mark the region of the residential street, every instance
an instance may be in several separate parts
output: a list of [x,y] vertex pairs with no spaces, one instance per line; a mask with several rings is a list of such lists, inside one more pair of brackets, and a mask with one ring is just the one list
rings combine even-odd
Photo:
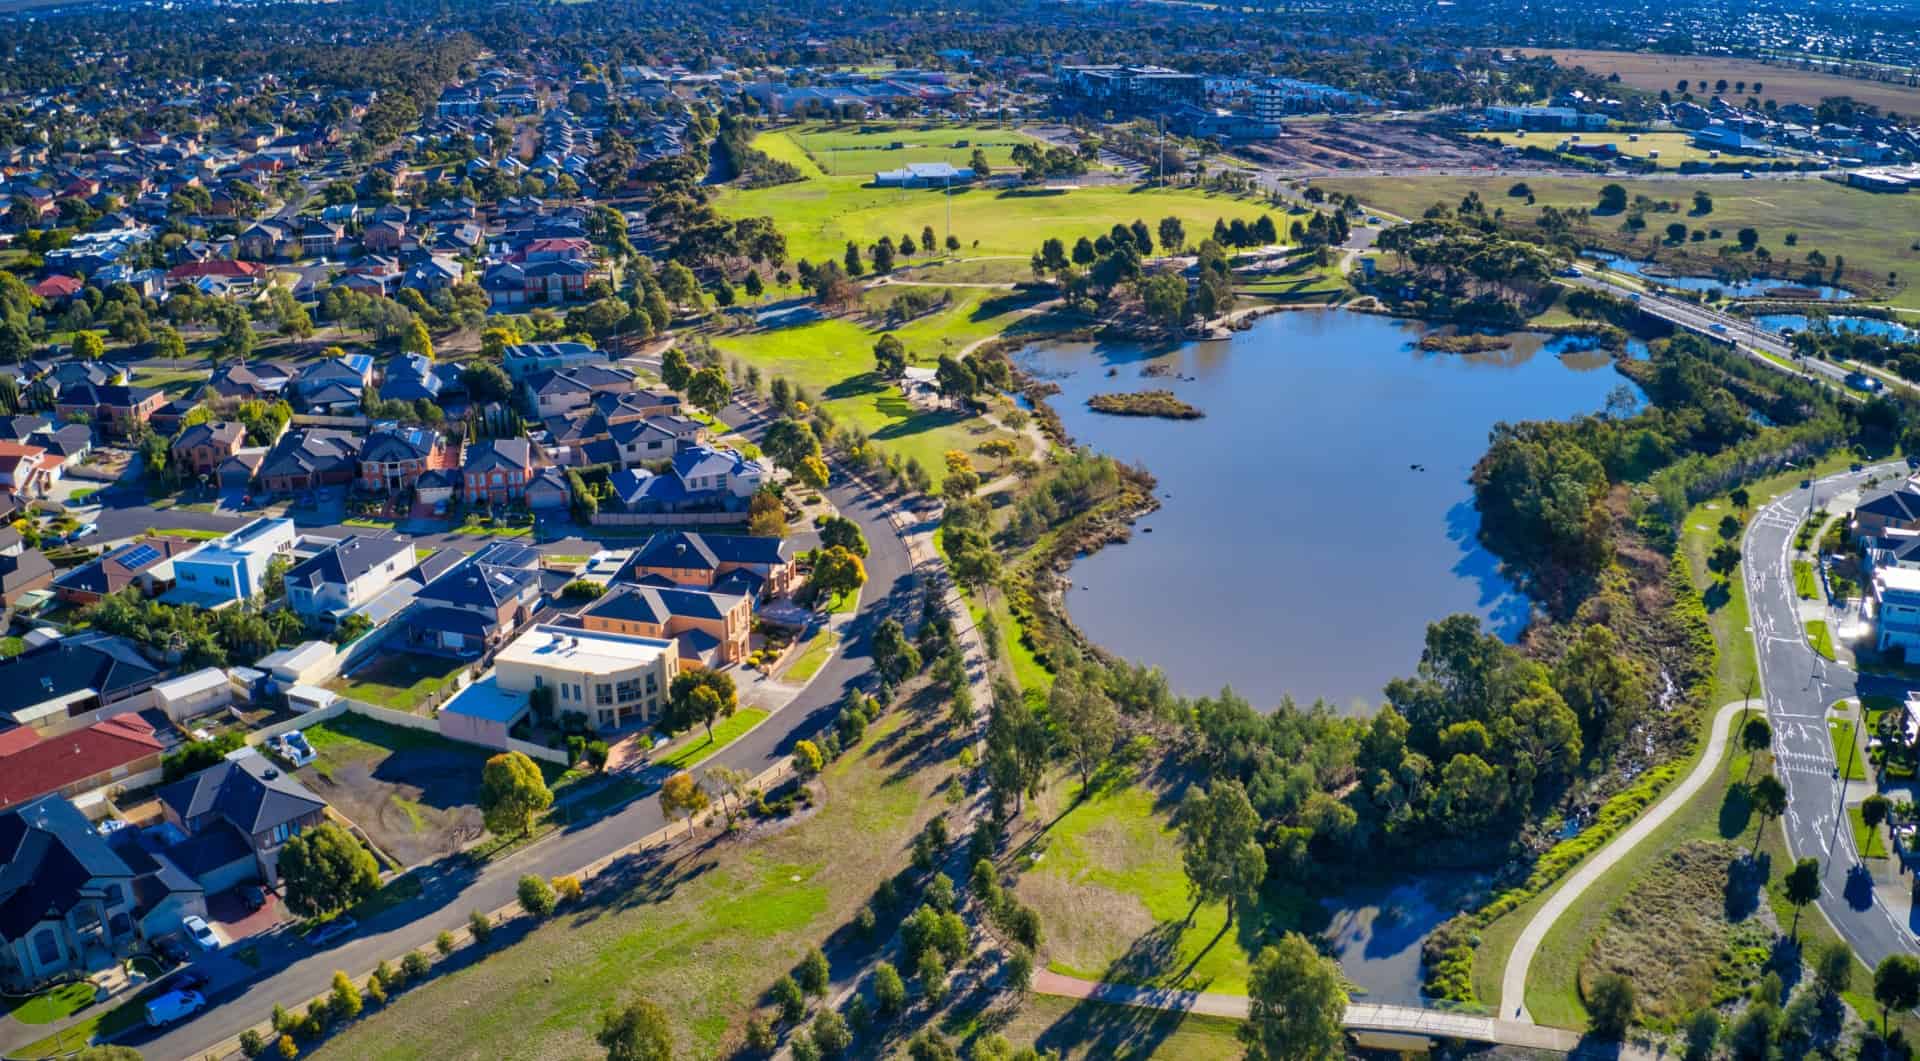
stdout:
[[[569,873],[631,843],[666,824],[656,800],[647,797],[597,822],[567,829],[472,873],[457,857],[424,871],[423,896],[389,910],[339,945],[300,957],[281,968],[267,968],[252,978],[212,989],[208,1011],[157,1036],[140,1030],[122,1041],[156,1058],[194,1057],[264,1019],[276,1004],[293,1007],[326,990],[335,969],[359,977],[380,961],[432,942],[439,932],[464,927],[472,910],[491,910],[513,902],[518,878],[529,872],[549,877]],[[917,581],[907,550],[882,506],[856,487],[838,485],[827,492],[842,513],[860,523],[871,548],[866,564],[869,579],[858,616],[845,630],[843,646],[795,700],[707,762],[757,773],[789,755],[794,742],[824,729],[847,688],[861,683],[869,672],[868,634],[887,614],[908,621]],[[743,421],[747,415],[737,407],[726,411],[729,421]],[[169,519],[165,525],[194,525]]]
[[1834,775],[1826,718],[1834,702],[1865,693],[1904,698],[1910,683],[1890,678],[1859,675],[1849,666],[1824,660],[1811,649],[1801,624],[1801,604],[1795,593],[1791,565],[1794,528],[1810,509],[1841,494],[1856,491],[1873,475],[1906,475],[1906,466],[1895,463],[1829,476],[1813,483],[1812,490],[1795,490],[1757,509],[1750,521],[1743,545],[1745,579],[1761,683],[1773,732],[1777,767],[1790,796],[1785,823],[1789,849],[1795,857],[1819,857],[1825,882],[1818,906],[1869,967],[1894,952],[1920,952],[1911,914],[1896,911],[1875,888],[1873,875],[1857,855],[1842,810],[1848,787],[1855,802],[1869,791],[1871,782],[1847,784]]

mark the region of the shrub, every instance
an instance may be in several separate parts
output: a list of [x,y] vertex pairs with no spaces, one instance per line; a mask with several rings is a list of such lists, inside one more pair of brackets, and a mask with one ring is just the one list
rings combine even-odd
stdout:
[[376,1005],[384,1005],[388,996],[387,991],[378,976],[369,978],[364,995]]
[[942,961],[940,953],[934,949],[928,949],[921,957],[917,965],[916,974],[921,981],[922,989],[930,1003],[937,1006],[945,999],[948,987],[946,964]]
[[528,874],[520,878],[517,887],[517,895],[520,906],[529,914],[537,918],[544,918],[552,913],[556,904],[555,890],[544,877],[536,874]]
[[820,996],[825,994],[831,980],[829,963],[818,946],[809,949],[798,968],[796,977],[799,984],[807,993]]
[[492,921],[484,912],[474,911],[470,914],[469,923],[469,929],[474,941],[478,944],[484,945],[489,939],[494,926]]
[[1007,973],[1007,982],[1017,991],[1025,992],[1031,986],[1033,970],[1033,960],[1032,953],[1024,947],[1015,945],[1011,950],[1006,963]]
[[555,876],[550,883],[559,901],[568,902],[579,900],[583,894],[583,889],[578,877],[571,875]]
[[816,1017],[811,1029],[811,1039],[822,1055],[829,1057],[837,1056],[852,1044],[852,1035],[845,1020],[833,1009],[823,1009]]
[[797,1036],[790,1041],[789,1052],[793,1061],[820,1061],[821,1054],[819,1049],[810,1037],[802,1036]]
[[[425,954],[414,950],[403,957],[400,968],[404,983],[411,983],[416,982],[424,978],[430,970],[430,963]],[[450,935],[445,932],[441,935]]]
[[890,962],[882,961],[876,964],[873,976],[876,1005],[880,1015],[889,1018],[901,1012],[905,1007],[907,994],[904,983],[895,967]]
[[450,955],[455,948],[455,938],[450,931],[443,930],[437,936],[435,942],[436,949],[443,957]]
[[609,757],[610,751],[609,746],[605,740],[592,740],[587,743],[585,751],[587,761],[597,771],[604,769]]
[[239,1035],[239,1045],[242,1052],[248,1057],[254,1057],[260,1054],[265,1048],[265,1041],[262,1035],[254,1029],[248,1028]]
[[299,1047],[291,1035],[283,1034],[278,1038],[277,1049],[281,1057],[290,1061],[299,1055]]
[[758,1053],[770,1053],[777,1044],[777,1039],[767,1021],[756,1013],[748,1019],[744,1033],[747,1048]]
[[779,1006],[782,1020],[788,1023],[797,1023],[805,1013],[805,994],[792,975],[783,975],[774,985],[772,991],[773,1001]]
[[956,898],[953,882],[943,871],[935,874],[925,889],[925,899],[929,904],[942,913],[950,912],[954,909]]

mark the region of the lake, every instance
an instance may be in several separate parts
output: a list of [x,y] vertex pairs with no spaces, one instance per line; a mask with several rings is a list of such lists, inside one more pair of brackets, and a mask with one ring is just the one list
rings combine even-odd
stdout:
[[1814,298],[1821,300],[1845,300],[1855,297],[1851,290],[1829,285],[1807,285],[1795,280],[1775,277],[1756,277],[1743,281],[1729,281],[1708,275],[1668,275],[1653,262],[1636,260],[1608,252],[1588,250],[1583,257],[1606,263],[1612,271],[1638,277],[1676,289],[1695,291],[1719,291],[1723,297],[1746,298],[1759,298],[1784,289],[1812,292]]
[[[1200,696],[1230,685],[1258,707],[1321,698],[1343,709],[1373,707],[1388,679],[1414,671],[1427,623],[1459,611],[1480,615],[1505,638],[1519,635],[1530,608],[1477,541],[1478,519],[1467,478],[1495,422],[1564,417],[1601,410],[1609,391],[1625,383],[1603,352],[1580,352],[1579,341],[1522,334],[1513,349],[1470,356],[1421,352],[1412,345],[1429,330],[1411,322],[1340,310],[1273,314],[1233,338],[1151,351],[1136,344],[1041,344],[1021,352],[1022,368],[1063,388],[1051,401],[1076,443],[1146,466],[1158,478],[1162,507],[1139,522],[1131,542],[1109,546],[1074,563],[1066,603],[1072,619],[1093,641],[1130,660],[1162,666],[1177,693]],[[1205,419],[1186,421],[1104,416],[1085,408],[1092,394],[1163,388],[1201,408]],[[1175,375],[1143,378],[1149,362]]]

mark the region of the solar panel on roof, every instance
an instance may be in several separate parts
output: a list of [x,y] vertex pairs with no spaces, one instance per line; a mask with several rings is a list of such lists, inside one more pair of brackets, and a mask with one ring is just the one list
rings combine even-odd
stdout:
[[160,559],[160,554],[155,548],[149,545],[141,544],[133,547],[118,558],[118,562],[127,567],[138,568],[154,562]]

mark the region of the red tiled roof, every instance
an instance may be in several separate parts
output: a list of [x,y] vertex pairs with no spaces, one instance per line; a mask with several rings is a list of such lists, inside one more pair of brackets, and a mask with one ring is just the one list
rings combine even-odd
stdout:
[[44,738],[0,758],[0,807],[10,807],[121,766],[126,766],[163,750],[150,724],[135,714],[125,714],[97,723],[76,732]]
[[54,275],[43,280],[32,289],[35,294],[43,298],[66,298],[78,293],[84,285],[77,278],[61,275]]
[[166,277],[169,282],[211,276],[236,277],[257,277],[267,273],[267,267],[261,263],[223,259],[212,259],[206,261],[185,263],[174,267],[167,272]]

